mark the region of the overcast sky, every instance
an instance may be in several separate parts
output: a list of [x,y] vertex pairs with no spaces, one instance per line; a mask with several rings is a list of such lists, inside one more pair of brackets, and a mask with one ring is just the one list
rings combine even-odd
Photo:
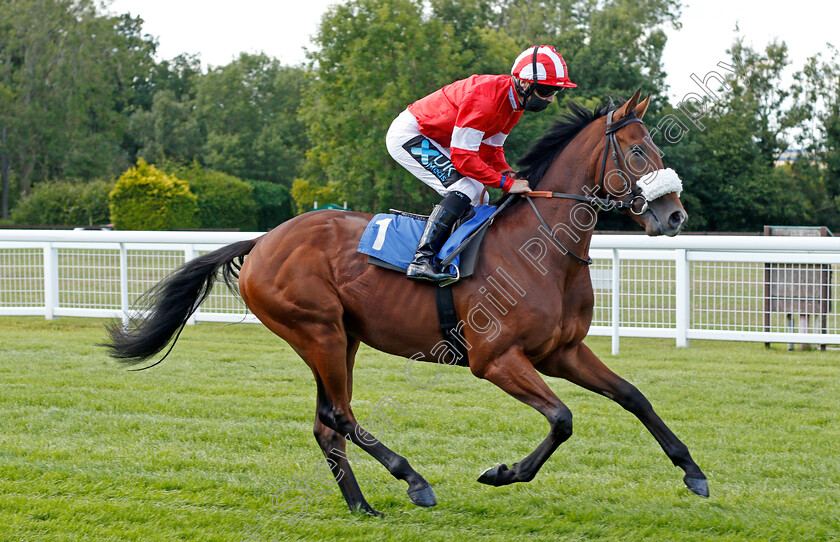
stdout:
[[[205,65],[217,66],[227,64],[242,52],[263,52],[278,59],[284,64],[298,64],[305,60],[304,47],[311,47],[310,39],[317,31],[320,18],[330,4],[341,3],[331,0],[113,0],[110,11],[141,16],[144,20],[144,30],[159,40],[159,58],[168,59],[183,53],[198,53]],[[790,71],[801,68],[806,58],[818,52],[828,53],[827,41],[840,47],[840,31],[836,26],[836,18],[826,12],[831,3],[824,0],[799,0],[793,3],[774,0],[687,0],[683,5],[681,30],[668,29],[668,39],[664,54],[664,62],[671,97],[679,97],[695,89],[690,77],[693,72],[702,77],[728,56],[725,51],[732,42],[737,24],[749,43],[760,50],[775,37],[787,42],[793,64]],[[574,80],[575,66],[569,65],[570,77]]]

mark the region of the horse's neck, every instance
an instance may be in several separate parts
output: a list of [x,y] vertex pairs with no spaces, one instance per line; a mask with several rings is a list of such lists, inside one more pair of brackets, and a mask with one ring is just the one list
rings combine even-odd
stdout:
[[[531,206],[526,200],[517,203],[506,218],[505,236],[508,243],[512,242],[526,260],[531,259],[531,264],[541,273],[545,268],[551,271],[547,276],[556,278],[559,274],[568,275],[569,270],[578,270],[583,264],[564,251],[569,251],[582,258],[587,258],[597,210],[587,203],[566,198],[531,198],[534,205],[551,230],[547,232]],[[584,186],[591,186],[593,182],[589,158],[592,154],[585,144],[575,145],[573,141],[554,161],[546,172],[537,189],[579,195],[585,195]],[[542,251],[546,251],[538,266],[533,261]]]
[[590,162],[598,141],[587,128],[570,142],[552,162],[547,169],[541,180],[538,189],[571,194],[582,195],[592,191],[595,183],[593,166]]

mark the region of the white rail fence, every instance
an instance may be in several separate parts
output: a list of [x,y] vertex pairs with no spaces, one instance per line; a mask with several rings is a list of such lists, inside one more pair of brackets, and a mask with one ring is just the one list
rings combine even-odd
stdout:
[[[639,235],[594,235],[590,253],[594,261],[591,271],[596,303],[590,335],[612,336],[613,353],[618,353],[619,337],[654,337],[675,339],[677,346],[688,346],[691,339],[707,339],[785,343],[840,344],[840,319],[834,298],[839,292],[840,238],[725,236],[680,236],[673,238],[650,238]],[[40,315],[50,319],[62,316],[124,318],[139,295],[185,261],[230,243],[260,235],[248,232],[147,232],[0,230],[0,315]],[[196,321],[257,322],[238,298],[219,285],[192,318]]]

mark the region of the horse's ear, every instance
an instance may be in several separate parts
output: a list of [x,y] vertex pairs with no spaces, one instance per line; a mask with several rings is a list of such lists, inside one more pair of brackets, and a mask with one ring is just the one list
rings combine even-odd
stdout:
[[635,109],[636,115],[640,120],[643,118],[650,103],[650,93],[645,98],[645,99],[641,101]]
[[635,109],[638,104],[639,98],[641,93],[641,89],[639,87],[630,99],[618,109],[614,115],[615,120],[625,117],[628,114]]

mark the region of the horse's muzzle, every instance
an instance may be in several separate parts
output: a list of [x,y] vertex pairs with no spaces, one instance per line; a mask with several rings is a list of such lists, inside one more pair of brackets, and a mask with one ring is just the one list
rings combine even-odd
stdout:
[[687,214],[681,210],[677,210],[669,215],[667,223],[667,229],[664,233],[669,236],[674,236],[680,233],[688,219]]
[[645,224],[645,233],[649,236],[661,236],[659,235],[676,236],[681,232],[688,219],[686,212],[682,209],[670,210],[664,210],[655,205],[651,205],[648,210],[643,216]]

